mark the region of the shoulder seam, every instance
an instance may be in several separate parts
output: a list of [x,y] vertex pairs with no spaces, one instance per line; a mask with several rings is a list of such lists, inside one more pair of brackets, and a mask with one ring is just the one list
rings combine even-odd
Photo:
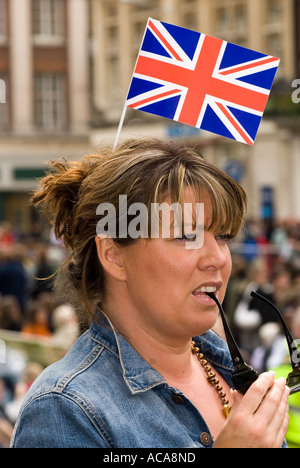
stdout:
[[85,370],[93,364],[98,358],[101,354],[104,348],[103,345],[97,345],[94,349],[77,368],[73,369],[60,380],[57,384],[52,390],[56,392],[57,393],[62,393],[69,382],[76,376]]

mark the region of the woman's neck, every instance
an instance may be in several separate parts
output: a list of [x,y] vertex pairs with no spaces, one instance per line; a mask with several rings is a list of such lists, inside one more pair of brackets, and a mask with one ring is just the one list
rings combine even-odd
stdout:
[[[167,381],[169,377],[173,379],[184,379],[189,377],[193,369],[193,361],[191,350],[191,337],[180,338],[169,336],[163,336],[156,332],[150,331],[149,328],[142,325],[135,319],[131,315],[130,311],[124,311],[124,305],[122,308],[122,315],[114,313],[114,309],[107,304],[103,304],[103,310],[113,325],[124,337],[130,344],[145,360],[152,367],[160,373]],[[121,310],[118,307],[118,312]]]

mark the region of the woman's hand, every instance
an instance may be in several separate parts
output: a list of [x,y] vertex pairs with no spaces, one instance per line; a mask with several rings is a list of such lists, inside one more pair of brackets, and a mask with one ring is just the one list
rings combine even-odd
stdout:
[[271,371],[263,374],[255,381],[244,396],[239,395],[234,391],[234,403],[229,417],[214,444],[214,448],[281,448],[287,431],[289,418],[288,413],[288,403],[289,391],[285,379],[281,378],[275,381],[275,373]]

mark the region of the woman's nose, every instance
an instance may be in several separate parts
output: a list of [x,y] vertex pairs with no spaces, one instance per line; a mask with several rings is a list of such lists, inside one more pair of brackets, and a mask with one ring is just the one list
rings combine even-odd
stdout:
[[218,270],[222,269],[227,265],[230,260],[230,255],[227,246],[220,243],[212,232],[207,232],[207,230],[204,234],[204,240],[202,248],[199,249],[199,258],[198,265],[201,270],[211,269]]

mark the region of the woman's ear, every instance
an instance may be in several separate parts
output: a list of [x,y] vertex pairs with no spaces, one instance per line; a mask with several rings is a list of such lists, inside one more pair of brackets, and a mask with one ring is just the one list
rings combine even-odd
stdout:
[[96,236],[95,239],[97,251],[98,258],[104,270],[110,275],[114,278],[120,281],[126,281],[126,272],[121,257],[119,248],[110,237],[106,236]]

